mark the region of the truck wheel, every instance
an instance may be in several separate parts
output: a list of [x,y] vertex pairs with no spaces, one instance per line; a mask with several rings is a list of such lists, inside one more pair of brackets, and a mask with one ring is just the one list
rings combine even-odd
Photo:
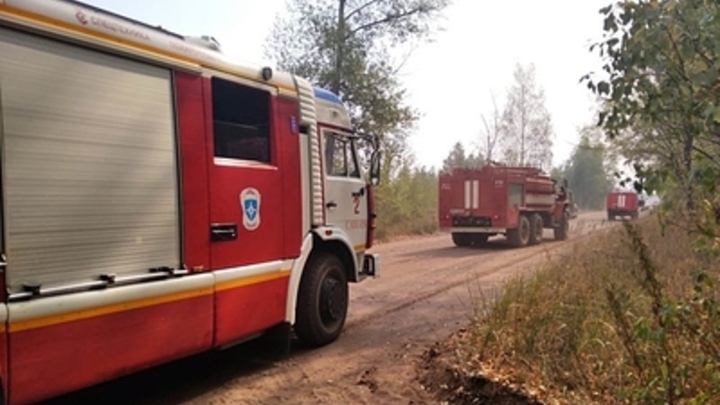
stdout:
[[529,245],[535,245],[541,243],[543,238],[543,231],[544,223],[542,218],[540,214],[534,213],[536,214],[531,215],[530,220],[530,230]]
[[607,220],[610,221],[614,221],[615,217],[609,212],[607,214]]
[[555,240],[565,240],[568,238],[569,226],[568,214],[567,211],[564,211],[560,222],[559,226],[554,229],[554,236]]
[[522,247],[527,245],[529,241],[531,232],[531,227],[529,219],[526,215],[520,215],[518,221],[518,227],[514,229],[509,230],[507,234],[507,238],[510,245],[514,247]]
[[461,233],[453,232],[452,235],[452,239],[454,244],[458,247],[467,247],[471,245],[472,243],[471,235],[467,233]]
[[475,246],[483,246],[487,244],[489,238],[489,234],[475,233],[477,234],[472,234],[472,245]]
[[337,339],[345,323],[348,306],[348,286],[346,273],[343,263],[334,255],[326,253],[318,253],[310,258],[303,275],[299,288],[294,329],[297,336],[302,342],[310,346],[319,347],[327,344]]

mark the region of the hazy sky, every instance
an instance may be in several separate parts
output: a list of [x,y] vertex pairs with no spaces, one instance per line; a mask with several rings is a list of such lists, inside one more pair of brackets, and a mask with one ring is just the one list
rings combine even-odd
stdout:
[[[589,90],[578,81],[582,75],[599,67],[597,56],[588,52],[589,45],[601,36],[602,18],[597,11],[611,0],[454,0],[454,4],[446,10],[444,23],[446,30],[436,35],[435,42],[417,49],[402,71],[403,80],[412,95],[408,101],[423,113],[416,132],[410,140],[419,164],[439,167],[455,142],[460,141],[469,149],[475,149],[482,126],[480,114],[491,112],[491,92],[496,92],[499,104],[503,101],[506,90],[512,83],[515,62],[535,63],[538,83],[544,88],[556,135],[553,150],[555,165],[567,159],[577,141],[577,128],[592,121],[593,102]],[[219,41],[226,54],[255,62],[264,62],[263,47],[277,13],[284,11],[285,0],[142,0],[84,0],[90,4],[185,35],[212,35]]]

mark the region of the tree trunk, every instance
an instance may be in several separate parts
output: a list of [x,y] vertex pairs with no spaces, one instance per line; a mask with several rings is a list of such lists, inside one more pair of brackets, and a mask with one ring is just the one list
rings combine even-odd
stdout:
[[344,42],[346,27],[345,14],[346,0],[339,0],[337,30],[335,60],[335,67],[334,78],[332,84],[331,89],[335,94],[340,95],[342,75],[342,64],[344,56]]

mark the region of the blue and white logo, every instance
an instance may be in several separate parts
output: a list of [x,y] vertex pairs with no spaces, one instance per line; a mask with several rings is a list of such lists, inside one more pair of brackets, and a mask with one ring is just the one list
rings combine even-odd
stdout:
[[243,224],[245,228],[252,231],[258,228],[260,224],[261,193],[254,188],[245,188],[240,195],[240,202],[243,212]]

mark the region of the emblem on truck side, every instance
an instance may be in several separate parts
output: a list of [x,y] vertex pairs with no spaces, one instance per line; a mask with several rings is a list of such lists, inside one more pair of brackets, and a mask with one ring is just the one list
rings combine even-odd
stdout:
[[252,231],[258,228],[260,224],[260,217],[261,195],[257,189],[249,187],[243,190],[240,195],[240,202],[243,213],[243,224],[245,228]]

